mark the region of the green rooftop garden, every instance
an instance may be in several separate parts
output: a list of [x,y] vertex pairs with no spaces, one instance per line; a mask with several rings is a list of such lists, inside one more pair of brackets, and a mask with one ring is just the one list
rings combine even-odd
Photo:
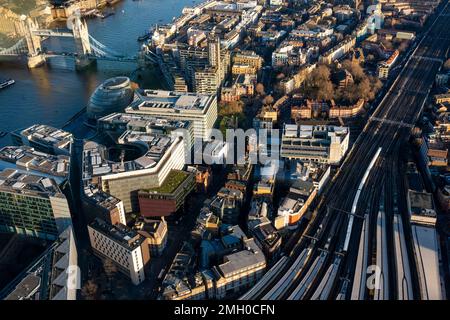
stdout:
[[189,176],[189,173],[183,171],[177,170],[171,170],[170,172],[160,187],[152,188],[144,190],[148,192],[163,193],[170,193],[174,192],[179,185]]

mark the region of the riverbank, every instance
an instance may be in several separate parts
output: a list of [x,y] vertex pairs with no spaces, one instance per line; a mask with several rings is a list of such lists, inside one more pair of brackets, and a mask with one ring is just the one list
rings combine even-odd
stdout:
[[[82,121],[78,120],[87,104],[90,96],[97,86],[105,80],[112,77],[126,75],[139,84],[141,88],[165,89],[157,70],[137,70],[137,64],[105,61],[99,61],[96,67],[82,72],[75,72],[73,58],[59,56],[43,67],[31,70],[26,68],[26,64],[15,62],[0,62],[0,72],[2,78],[11,78],[16,80],[16,84],[5,90],[0,91],[0,131],[9,132],[38,123],[50,125],[59,128],[65,127],[78,134],[77,127]],[[139,51],[141,44],[137,40],[140,35],[151,26],[157,23],[168,23],[172,21],[172,17],[178,16],[184,7],[192,5],[192,0],[149,0],[139,1],[125,0],[114,5],[116,14],[105,19],[87,19],[90,35],[116,52],[121,53],[133,54]],[[52,38],[44,42],[44,46],[49,50],[60,52],[73,50],[74,43],[72,39],[64,38]],[[9,135],[0,139],[0,147],[12,144]]]

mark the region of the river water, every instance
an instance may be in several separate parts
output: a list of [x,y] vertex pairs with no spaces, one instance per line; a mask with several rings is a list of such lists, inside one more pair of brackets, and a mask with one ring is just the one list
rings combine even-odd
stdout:
[[[136,64],[116,62],[99,62],[95,68],[81,72],[75,72],[72,58],[53,58],[45,67],[29,70],[24,64],[0,63],[0,78],[12,78],[16,80],[16,84],[0,91],[0,131],[8,132],[38,123],[61,127],[75,114],[85,107],[91,94],[99,83],[110,77],[120,75],[131,75],[136,68]],[[172,21],[173,17],[180,15],[183,7],[193,5],[199,2],[190,0],[124,0],[113,7],[115,14],[105,19],[94,18],[88,20],[89,33],[97,40],[117,52],[132,56],[137,53],[140,45],[136,39],[152,25],[158,23],[167,23]],[[44,46],[51,50],[67,49],[74,44],[68,39],[53,38],[45,41]],[[153,76],[145,80],[144,87],[159,87],[161,80]],[[0,147],[11,143],[9,135],[0,139]]]

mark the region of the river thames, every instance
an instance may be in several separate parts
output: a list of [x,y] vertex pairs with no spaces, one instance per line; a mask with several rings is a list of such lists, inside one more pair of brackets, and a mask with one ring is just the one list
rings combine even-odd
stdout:
[[[72,58],[52,58],[51,62],[40,68],[30,70],[23,64],[0,63],[0,78],[15,78],[16,84],[0,91],[0,131],[8,132],[37,123],[60,127],[64,125],[68,120],[85,107],[91,94],[99,83],[110,77],[120,75],[132,75],[137,66],[132,63],[110,62],[99,62],[95,68],[81,72],[75,72]],[[97,40],[115,51],[128,55],[134,55],[138,52],[140,44],[137,40],[151,25],[159,23],[169,23],[175,17],[180,15],[183,7],[195,5],[201,1],[183,0],[124,0],[113,7],[115,14],[105,19],[94,18],[88,20],[89,33]],[[59,48],[69,49],[74,44],[68,39],[55,39],[45,40],[44,46],[55,51]],[[160,86],[162,81],[154,76],[146,79],[143,86],[156,88]],[[8,135],[0,139],[0,147],[11,144],[11,139]]]

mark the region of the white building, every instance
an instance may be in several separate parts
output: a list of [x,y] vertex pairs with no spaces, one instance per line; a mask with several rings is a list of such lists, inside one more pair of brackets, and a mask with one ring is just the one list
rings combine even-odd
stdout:
[[133,230],[124,225],[119,224],[113,225],[107,223],[100,219],[95,219],[88,227],[91,246],[96,255],[103,259],[110,259],[117,266],[119,271],[130,277],[133,284],[137,285],[145,280],[144,266],[150,259],[149,249],[144,237]]
[[306,55],[304,51],[300,48],[292,45],[287,45],[289,46],[284,46],[278,49],[272,53],[272,67],[279,67],[291,65],[301,65],[306,63]]
[[283,132],[281,147],[281,156],[288,159],[298,159],[306,162],[310,161],[319,163],[338,164],[346,153],[349,145],[349,128],[345,127],[318,125],[299,125],[301,126],[285,124]]
[[145,90],[137,94],[138,99],[125,109],[125,113],[130,113],[152,115],[156,117],[174,120],[186,120],[194,122],[194,137],[208,140],[208,130],[212,129],[217,118],[217,99],[216,95],[204,95],[193,93],[186,93],[158,90]]
[[61,155],[70,155],[70,148],[72,140],[72,134],[68,132],[46,125],[41,125],[37,124],[23,130],[19,130],[11,133],[12,138],[17,144],[22,145],[30,146],[36,149],[47,153]]
[[283,5],[283,0],[270,0],[270,6],[279,6]]

